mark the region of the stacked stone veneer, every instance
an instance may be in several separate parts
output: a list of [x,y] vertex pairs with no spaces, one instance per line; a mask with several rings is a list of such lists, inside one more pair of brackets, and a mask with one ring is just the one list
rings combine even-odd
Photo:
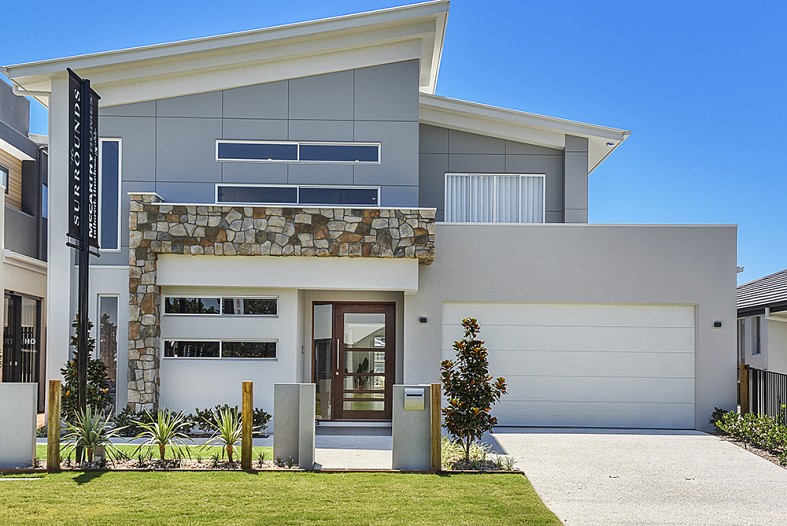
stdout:
[[161,289],[157,283],[157,259],[159,254],[209,255],[217,256],[292,256],[400,258],[416,259],[422,264],[431,264],[434,258],[435,209],[282,208],[205,205],[184,205],[163,203],[157,194],[130,194],[128,405],[135,410],[152,409],[158,405],[159,381],[159,354]]

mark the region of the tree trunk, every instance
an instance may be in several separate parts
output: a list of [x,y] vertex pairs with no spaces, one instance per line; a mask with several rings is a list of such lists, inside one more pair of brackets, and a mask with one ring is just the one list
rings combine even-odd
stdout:
[[160,460],[164,461],[163,460],[165,459],[166,445],[164,444],[159,444],[159,448]]
[[229,462],[232,463],[233,461],[233,447],[231,444],[227,444],[226,447],[226,449],[228,457]]
[[87,461],[88,463],[92,463],[93,461],[93,448],[87,447],[89,448],[86,448],[87,457]]
[[468,463],[470,460],[470,452],[471,440],[468,436],[467,438],[463,438],[465,454],[465,459]]

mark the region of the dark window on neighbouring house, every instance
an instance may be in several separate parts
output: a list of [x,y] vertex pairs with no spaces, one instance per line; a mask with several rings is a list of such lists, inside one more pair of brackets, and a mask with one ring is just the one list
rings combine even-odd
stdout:
[[178,341],[166,340],[164,346],[164,353],[165,357],[178,358],[220,358],[220,341]]
[[759,355],[761,352],[761,316],[756,316],[752,318],[752,355]]
[[222,161],[228,160],[249,161],[298,161],[298,145],[294,143],[267,143],[245,142],[217,142],[217,160]]
[[221,352],[222,358],[276,358],[277,343],[269,341],[263,342],[250,342],[224,341],[222,344],[222,350]]
[[254,203],[277,204],[297,204],[298,200],[298,189],[295,187],[277,186],[219,186],[217,193],[217,202],[222,203]]
[[5,166],[0,166],[0,184],[4,185],[4,190],[5,194],[9,194],[9,171]]
[[100,165],[100,247],[104,250],[116,250],[120,248],[120,226],[119,203],[121,159],[121,144],[119,139],[101,139]]
[[300,144],[300,161],[323,162],[370,162],[375,163],[379,162],[379,145],[326,144]]
[[189,298],[167,297],[165,300],[165,314],[204,314],[219,315],[221,309],[219,298]]
[[309,205],[344,205],[377,206],[379,203],[378,195],[380,191],[376,188],[360,188],[344,187],[340,188],[332,187],[300,187],[299,192],[299,200],[300,204]]
[[739,363],[745,363],[746,352],[745,351],[746,347],[745,330],[745,318],[739,318],[737,321],[737,339],[738,355]]
[[222,314],[227,315],[277,315],[277,298],[222,298]]
[[43,219],[48,219],[48,185],[43,184],[41,194],[41,215]]

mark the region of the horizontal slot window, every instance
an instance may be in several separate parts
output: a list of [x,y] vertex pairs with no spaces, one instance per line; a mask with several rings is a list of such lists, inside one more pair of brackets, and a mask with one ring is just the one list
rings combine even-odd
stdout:
[[217,202],[222,203],[260,203],[283,204],[297,204],[298,200],[298,191],[297,187],[278,186],[219,186],[217,192]]
[[311,206],[379,206],[380,196],[380,187],[346,186],[282,185],[228,185],[218,184],[216,188],[216,203],[280,205],[285,204]]
[[218,298],[194,298],[172,297],[167,297],[165,300],[165,314],[207,314],[216,315],[220,314],[220,303]]
[[322,187],[301,187],[299,191],[299,200],[300,204],[318,205],[357,205],[378,206],[378,189],[374,188],[344,188]]
[[222,358],[276,358],[277,343],[269,341],[263,342],[251,342],[230,341],[222,343]]
[[164,356],[178,358],[216,358],[220,357],[220,341],[165,341],[164,348]]
[[230,358],[253,359],[275,359],[277,355],[277,341],[225,341],[213,340],[199,341],[165,340],[164,345],[164,357],[169,358]]
[[217,160],[222,161],[289,161],[296,162],[298,159],[298,145],[291,143],[269,143],[247,142],[217,142]]
[[325,162],[368,162],[375,163],[379,162],[379,145],[374,145],[323,144],[300,144],[300,161]]
[[195,298],[175,297],[164,297],[164,314],[205,315],[244,316],[277,316],[278,298],[270,298],[200,297]]
[[216,140],[215,161],[222,162],[281,162],[296,163],[300,162],[315,163],[367,163],[380,164],[381,143],[341,142],[288,142],[241,140]]
[[273,298],[258,299],[254,298],[223,298],[222,303],[222,314],[227,315],[277,315],[277,300]]

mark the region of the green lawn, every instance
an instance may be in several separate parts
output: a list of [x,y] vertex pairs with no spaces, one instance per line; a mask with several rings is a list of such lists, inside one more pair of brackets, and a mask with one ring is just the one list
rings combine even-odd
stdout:
[[559,521],[543,504],[525,477],[518,475],[445,475],[366,473],[266,473],[215,472],[74,472],[42,475],[38,480],[0,480],[0,524],[95,524],[100,525],[137,524],[261,524],[294,525],[316,523],[322,525],[425,525],[440,524],[463,525],[560,525]]

